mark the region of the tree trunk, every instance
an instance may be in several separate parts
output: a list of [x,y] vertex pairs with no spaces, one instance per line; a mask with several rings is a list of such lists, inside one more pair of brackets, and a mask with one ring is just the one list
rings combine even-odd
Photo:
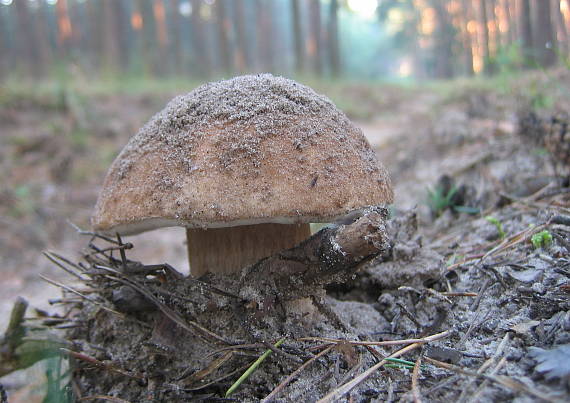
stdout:
[[291,0],[292,27],[293,39],[294,43],[295,63],[295,68],[297,73],[304,73],[305,69],[305,55],[303,41],[303,33],[301,21],[300,0]]
[[140,73],[143,65],[143,52],[142,47],[143,39],[142,35],[143,31],[143,22],[140,2],[131,3],[128,16],[129,26],[128,32],[129,34],[128,42],[127,40],[129,50],[128,53],[128,61],[127,70]]
[[171,13],[172,19],[171,30],[170,30],[172,39],[170,42],[171,47],[170,54],[174,61],[174,65],[173,72],[180,77],[185,71],[181,33],[181,28],[184,24],[179,10],[180,6],[180,0],[171,0]]
[[118,28],[115,22],[116,15],[115,14],[117,7],[121,5],[116,3],[112,0],[103,0],[102,4],[103,20],[103,51],[104,69],[111,73],[115,73],[118,71],[119,59],[119,45],[118,47],[119,33]]
[[559,47],[560,52],[567,57],[570,55],[570,48],[568,31],[564,17],[561,11],[560,4],[560,0],[552,0],[552,7],[555,20],[557,28],[554,32],[558,32],[560,36]]
[[556,61],[556,54],[554,49],[556,45],[553,33],[553,26],[551,16],[550,0],[534,0],[533,8],[534,14],[534,42],[536,50],[536,59],[539,64],[544,67],[552,66]]
[[191,28],[192,30],[193,57],[199,76],[203,77],[207,77],[211,72],[212,63],[209,51],[207,45],[207,40],[206,25],[201,17],[201,9],[202,5],[200,0],[192,0]]
[[504,11],[506,19],[508,26],[507,36],[506,37],[507,45],[511,45],[515,42],[516,38],[516,31],[515,20],[513,17],[512,6],[511,1],[507,0],[502,0],[502,7]]
[[234,22],[237,46],[235,51],[234,64],[238,72],[242,74],[251,69],[251,58],[248,56],[249,52],[249,48],[246,33],[245,21],[246,23],[244,4],[244,0],[235,0],[234,5],[235,5]]
[[444,4],[438,0],[434,0],[431,4],[435,10],[437,19],[435,47],[436,62],[435,63],[435,76],[438,78],[449,78],[453,76],[452,61],[453,31],[450,16]]
[[499,29],[499,25],[498,16],[496,12],[497,6],[496,0],[487,0],[487,8],[488,26],[490,37],[490,43],[489,45],[490,49],[490,53],[496,55],[498,50],[501,45],[501,33]]
[[101,60],[103,57],[103,36],[104,38],[102,19],[102,11],[100,6],[92,1],[84,2],[86,9],[85,27],[89,27],[85,39],[86,57],[86,61],[85,65],[89,73],[93,74],[101,68]]
[[12,52],[13,45],[9,39],[11,36],[12,27],[10,23],[12,21],[10,12],[11,8],[5,7],[0,8],[0,52],[3,56],[0,60],[0,79],[4,78],[9,74],[12,69],[11,65],[13,64],[14,55]]
[[474,74],[473,63],[473,57],[472,40],[471,35],[468,30],[468,26],[467,25],[471,18],[471,3],[466,0],[462,0],[462,6],[460,12],[461,40],[463,48],[463,62],[466,76],[471,76]]
[[226,2],[225,0],[218,0],[215,4],[215,10],[217,27],[219,39],[219,53],[221,66],[221,71],[226,74],[231,74],[232,70],[232,57],[230,47],[230,23],[227,17]]
[[130,16],[130,8],[128,3],[124,2],[118,2],[114,21],[116,26],[115,30],[119,33],[118,41],[119,59],[119,67],[122,72],[127,71],[131,62],[133,55],[133,51],[131,42],[133,29],[131,25]]
[[311,25],[310,23],[310,38],[307,44],[308,47],[307,52],[312,60],[312,63],[314,72],[317,76],[321,76],[323,72],[322,51],[321,24],[320,0],[311,0],[309,8]]
[[272,40],[273,36],[271,6],[271,2],[268,3],[262,0],[256,0],[257,20],[257,45],[259,50],[258,59],[261,71],[266,72],[271,72],[275,71],[274,56],[273,51]]
[[145,71],[154,74],[160,73],[162,68],[154,50],[157,46],[156,39],[157,38],[156,31],[156,23],[154,19],[154,14],[152,0],[139,0],[137,1],[139,8],[140,14],[142,18],[142,28],[141,33],[142,37],[141,46],[142,63]]
[[56,3],[56,7],[58,26],[58,35],[57,40],[60,57],[65,59],[69,58],[72,30],[71,22],[69,18],[67,3],[67,0],[61,0]]
[[328,26],[329,24],[328,34],[329,60],[332,75],[336,77],[340,75],[341,71],[340,52],[339,46],[338,29],[338,0],[331,0],[329,8],[329,19]]
[[36,12],[34,23],[35,27],[30,27],[35,37],[35,42],[37,43],[39,62],[43,71],[53,63],[53,49],[49,40],[49,27],[47,23],[47,17],[48,5],[43,2],[41,2]]
[[530,0],[520,0],[519,7],[519,19],[520,37],[522,41],[522,49],[523,55],[525,59],[525,64],[529,66],[534,63],[534,57],[532,37],[531,11],[530,6]]
[[484,73],[488,75],[492,74],[494,69],[492,65],[490,49],[490,41],[488,25],[487,6],[487,0],[480,0],[479,7],[480,20],[480,24],[482,32],[482,45],[484,53]]
[[165,6],[163,0],[154,0],[153,5],[153,13],[156,37],[155,44],[156,48],[154,48],[156,60],[155,63],[155,70],[160,76],[164,76],[168,74],[172,71],[172,61],[168,56],[168,43],[169,39],[167,33],[166,23]]
[[17,22],[17,31],[15,37],[17,41],[16,49],[17,61],[26,65],[27,73],[37,78],[43,73],[43,66],[39,57],[38,42],[35,40],[37,36],[36,27],[33,23],[32,17],[28,5],[28,1],[15,1],[15,7]]

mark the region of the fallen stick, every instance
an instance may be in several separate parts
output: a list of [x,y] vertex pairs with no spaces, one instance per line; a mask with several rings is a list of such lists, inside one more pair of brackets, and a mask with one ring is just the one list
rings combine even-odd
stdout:
[[266,258],[243,270],[240,280],[240,290],[247,286],[250,291],[254,289],[262,295],[267,295],[268,290],[286,300],[291,300],[306,297],[313,295],[315,290],[333,282],[343,282],[349,279],[361,268],[363,264],[380,255],[387,255],[390,248],[385,226],[387,211],[382,208],[371,208],[352,223],[325,228],[297,246]]

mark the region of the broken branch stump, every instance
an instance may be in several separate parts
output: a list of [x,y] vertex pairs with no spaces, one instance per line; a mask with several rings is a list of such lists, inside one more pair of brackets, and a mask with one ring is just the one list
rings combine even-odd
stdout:
[[248,300],[253,289],[260,296],[269,293],[277,296],[283,300],[297,299],[314,295],[316,289],[320,289],[329,283],[347,281],[364,264],[379,255],[386,256],[390,246],[385,226],[387,215],[387,209],[376,207],[368,210],[352,223],[337,225],[323,229],[297,246],[266,258],[243,270],[239,283],[240,295],[244,295],[243,291],[247,289]]

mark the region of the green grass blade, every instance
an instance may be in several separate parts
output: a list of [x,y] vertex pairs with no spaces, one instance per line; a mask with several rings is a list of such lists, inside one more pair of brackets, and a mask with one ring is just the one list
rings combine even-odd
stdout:
[[478,214],[482,211],[480,209],[476,207],[464,206],[453,206],[454,211],[461,213],[472,214]]
[[402,364],[413,367],[416,364],[413,362],[401,359],[395,358],[386,358],[386,361],[390,361],[390,362]]
[[[227,397],[235,391],[255,370],[267,357],[271,354],[272,350],[268,349],[240,376],[237,381],[232,384],[230,388],[226,392],[224,397]],[[285,338],[278,340],[278,342],[273,345],[277,348],[284,342]]]

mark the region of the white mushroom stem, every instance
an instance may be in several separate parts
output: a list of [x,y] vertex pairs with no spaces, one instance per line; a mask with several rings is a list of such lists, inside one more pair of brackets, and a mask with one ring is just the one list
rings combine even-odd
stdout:
[[221,228],[201,229],[187,228],[187,237],[190,272],[195,277],[199,277],[208,272],[219,274],[226,274],[238,272],[243,268],[280,251],[291,248],[310,236],[310,224],[258,224],[241,226]]

